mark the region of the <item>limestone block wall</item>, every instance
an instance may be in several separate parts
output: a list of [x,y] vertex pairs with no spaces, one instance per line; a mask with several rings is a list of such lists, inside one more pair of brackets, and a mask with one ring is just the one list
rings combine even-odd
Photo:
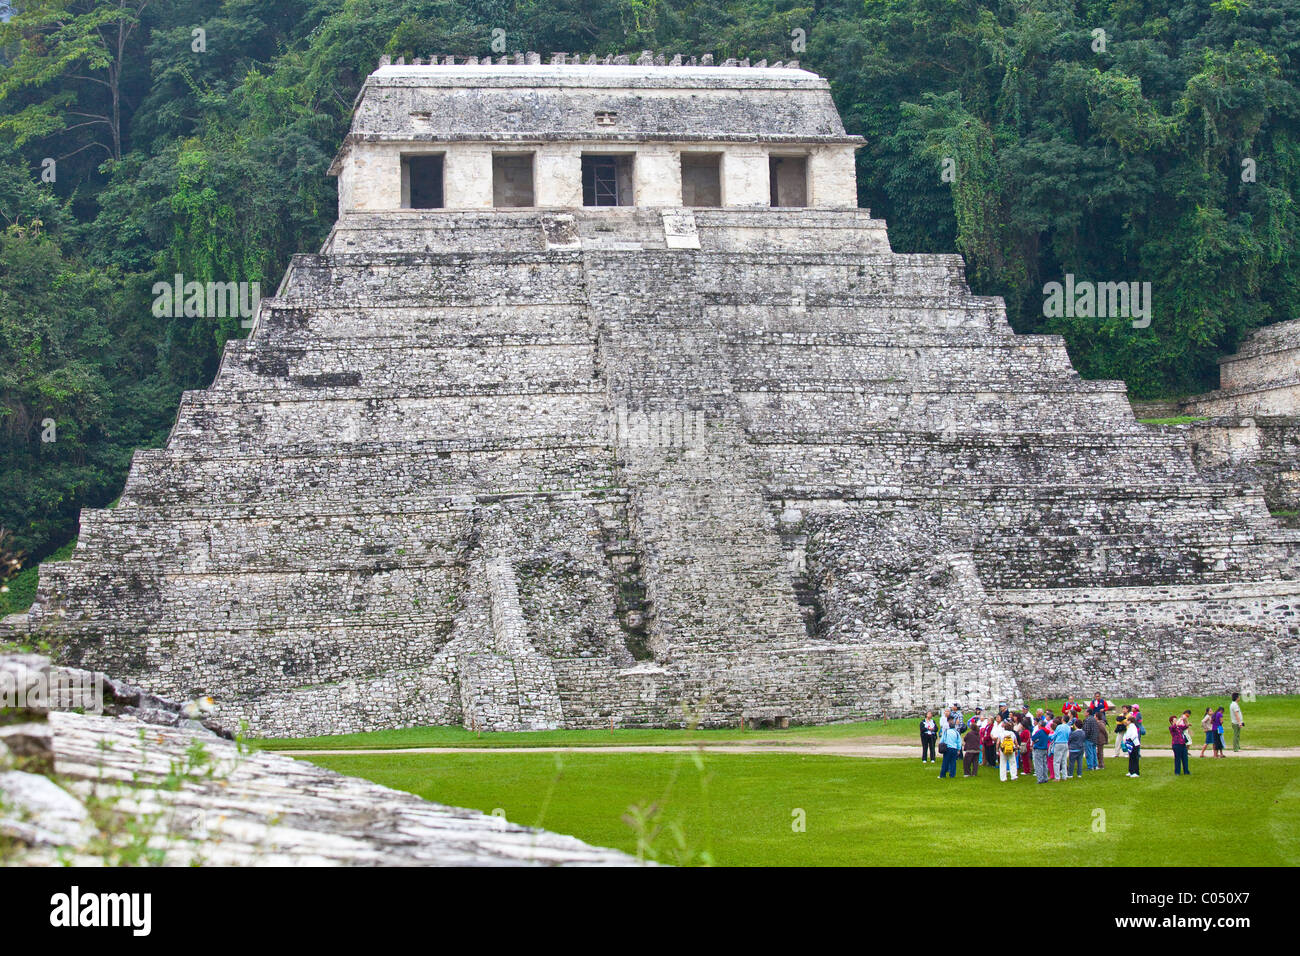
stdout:
[[1190,414],[1217,416],[1246,415],[1294,415],[1300,406],[1300,319],[1263,327],[1252,333],[1235,353],[1220,360],[1220,387],[1218,391],[1190,399],[1184,404]]
[[[643,56],[636,63],[598,62],[559,54],[545,65],[535,53],[494,60],[431,57],[428,63],[384,63],[367,80],[357,100],[352,127],[330,171],[339,177],[340,217],[354,213],[394,211],[403,207],[402,164],[404,156],[437,155],[443,158],[443,202],[448,210],[486,209],[495,206],[582,207],[581,156],[585,153],[612,153],[632,156],[634,205],[645,207],[680,207],[683,203],[681,165],[683,152],[720,154],[721,204],[727,207],[765,207],[771,204],[770,156],[801,159],[808,180],[800,204],[821,208],[856,208],[854,154],[862,138],[846,135],[824,79],[799,69],[797,63],[766,65],[732,61],[715,67],[710,56],[688,62]],[[494,202],[494,193],[504,195],[501,168],[494,174],[493,155],[530,156],[532,189],[513,188],[511,202]]]
[[1220,359],[1220,389],[1180,401],[1175,413],[1207,419],[1176,427],[1188,436],[1198,465],[1210,477],[1262,486],[1269,507],[1280,512],[1300,511],[1300,443],[1297,439],[1297,420],[1300,415],[1300,319],[1259,328],[1244,341],[1236,354]]
[[448,212],[494,208],[494,155],[531,157],[531,201],[512,202],[505,205],[557,208],[583,207],[581,165],[582,155],[629,155],[633,157],[633,205],[643,207],[683,207],[682,153],[720,153],[721,207],[770,207],[771,201],[770,155],[799,155],[806,161],[808,186],[803,205],[816,208],[855,208],[857,198],[852,146],[814,144],[784,145],[771,148],[708,140],[639,144],[544,140],[538,139],[496,143],[406,141],[398,142],[360,142],[350,147],[339,169],[339,216],[400,210],[409,206],[402,193],[402,160],[409,156],[436,155],[443,158],[444,207]]

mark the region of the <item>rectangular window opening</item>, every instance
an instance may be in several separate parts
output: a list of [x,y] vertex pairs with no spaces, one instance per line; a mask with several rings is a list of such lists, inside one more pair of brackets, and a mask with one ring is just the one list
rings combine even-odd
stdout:
[[633,198],[633,159],[632,155],[584,154],[581,158],[581,171],[584,206],[631,206]]
[[413,209],[431,209],[444,207],[444,163],[442,155],[413,155],[402,157],[402,207]]
[[683,153],[681,157],[682,189],[682,205],[688,207],[720,207],[722,203],[721,176],[721,154],[701,154]]
[[530,207],[534,205],[534,179],[533,154],[493,154],[493,206],[498,207]]
[[771,156],[769,160],[770,188],[770,204],[774,207],[802,207],[808,205],[808,181],[807,158],[802,156]]

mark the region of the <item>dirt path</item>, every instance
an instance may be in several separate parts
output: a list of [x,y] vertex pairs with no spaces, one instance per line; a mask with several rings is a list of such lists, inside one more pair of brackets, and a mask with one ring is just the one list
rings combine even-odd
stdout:
[[[917,759],[918,746],[881,742],[877,739],[864,738],[832,741],[808,740],[768,740],[727,743],[722,742],[697,745],[600,745],[516,747],[430,747],[363,749],[324,749],[272,751],[290,756],[308,757],[314,756],[402,754],[569,753],[686,753],[698,750],[707,753],[784,753],[812,755],[908,759]],[[1267,758],[1300,758],[1300,747],[1245,749],[1228,757]],[[1171,756],[1168,748],[1149,747],[1142,750],[1149,759]],[[1127,759],[1112,757],[1113,750],[1107,750],[1107,759]],[[1193,754],[1189,761],[1194,764],[1200,759]]]

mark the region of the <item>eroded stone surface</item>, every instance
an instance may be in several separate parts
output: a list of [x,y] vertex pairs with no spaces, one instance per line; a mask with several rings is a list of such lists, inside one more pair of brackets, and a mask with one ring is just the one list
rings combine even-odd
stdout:
[[[61,637],[67,662],[119,674],[164,696],[215,696],[225,727],[246,720],[255,734],[311,735],[425,723],[508,729],[736,723],[747,717],[813,722],[902,714],[949,700],[988,705],[1013,697],[1105,690],[1110,696],[1295,690],[1300,684],[1300,586],[1296,579],[1296,534],[1271,520],[1259,489],[1198,472],[1185,435],[1137,424],[1121,383],[1080,381],[1058,336],[1015,336],[1000,301],[970,294],[959,256],[894,254],[880,222],[858,208],[692,209],[699,249],[683,248],[660,208],[359,211],[342,215],[320,255],[296,255],[277,298],[265,299],[250,339],[229,344],[212,388],[185,394],[167,448],[138,452],[117,508],[85,511],[72,560],[46,567],[24,628]],[[363,108],[367,138],[402,122],[400,96]],[[757,127],[748,148],[769,149],[769,131]]]

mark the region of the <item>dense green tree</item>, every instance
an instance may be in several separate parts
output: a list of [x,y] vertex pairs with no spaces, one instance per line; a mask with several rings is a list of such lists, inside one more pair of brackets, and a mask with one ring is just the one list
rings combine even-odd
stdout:
[[[505,31],[506,51],[661,52],[801,61],[829,79],[847,129],[866,138],[857,158],[860,203],[888,220],[895,250],[963,253],[976,292],[1004,296],[1017,331],[1062,333],[1082,375],[1124,379],[1137,397],[1186,393],[1215,386],[1215,360],[1261,324],[1300,316],[1300,221],[1300,5],[1291,0],[464,0],[26,0],[0,29],[0,284],[0,523],[8,549],[38,559],[72,537],[78,507],[105,504],[118,494],[132,449],[163,441],[182,389],[208,385],[225,341],[243,332],[237,320],[154,318],[151,285],[172,276],[276,284],[293,252],[318,248],[336,214],[335,186],[325,173],[349,122],[356,93],[380,56],[486,55],[496,29]],[[1154,315],[1145,329],[1123,319],[1045,317],[1043,286],[1069,273],[1083,280],[1152,282]],[[41,441],[44,421],[56,421],[57,441]],[[58,164],[53,182],[41,178],[49,158]]]

